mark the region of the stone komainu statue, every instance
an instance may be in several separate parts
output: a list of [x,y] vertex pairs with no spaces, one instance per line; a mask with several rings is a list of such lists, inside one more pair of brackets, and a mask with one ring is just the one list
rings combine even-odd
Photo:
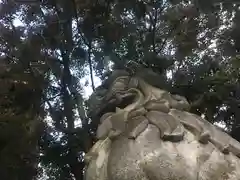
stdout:
[[[154,78],[154,74],[149,71],[137,73],[133,76],[123,71],[115,71],[91,97],[92,103],[93,114],[101,120],[97,130],[97,136],[98,140],[91,150],[85,156],[86,165],[85,174],[85,180],[240,180],[240,143],[235,140],[221,130],[199,116],[187,112],[189,105],[185,98],[177,95],[173,95],[152,85],[159,80]],[[152,77],[149,81],[147,77]]]

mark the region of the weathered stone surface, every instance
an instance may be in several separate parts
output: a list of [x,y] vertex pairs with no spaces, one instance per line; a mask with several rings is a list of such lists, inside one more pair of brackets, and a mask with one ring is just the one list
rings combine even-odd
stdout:
[[185,98],[177,95],[173,95],[149,84],[147,78],[143,79],[144,75],[138,76],[131,76],[119,70],[109,78],[92,98],[92,105],[95,109],[94,116],[101,119],[97,134],[99,140],[85,156],[86,163],[85,180],[240,180],[240,143],[204,119],[194,114],[187,112],[189,105]]

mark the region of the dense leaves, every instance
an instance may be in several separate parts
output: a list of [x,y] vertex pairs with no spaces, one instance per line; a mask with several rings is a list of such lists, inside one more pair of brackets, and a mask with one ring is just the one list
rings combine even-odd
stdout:
[[[30,52],[25,49],[26,45],[26,41],[22,41],[20,38],[22,35],[20,28],[16,28],[13,33],[13,29],[6,26],[9,24],[5,24],[4,31],[1,31],[1,47],[0,45],[1,52],[0,85],[0,155],[0,171],[2,179],[24,179],[29,180],[38,174],[37,169],[39,153],[37,144],[43,129],[43,123],[42,118],[44,114],[41,100],[43,95],[42,90],[45,86],[44,79],[38,69],[40,68],[43,72],[45,67],[39,67],[37,62],[32,70],[29,69],[30,65],[29,59],[24,57],[23,54]],[[35,61],[36,60],[33,55],[31,61]],[[9,36],[11,32],[11,37]]]
[[[94,1],[80,0],[45,0],[36,3],[16,3],[12,1],[2,1],[0,8],[0,79],[1,83],[0,92],[0,129],[0,155],[0,167],[3,179],[30,179],[36,176],[36,169],[40,170],[37,178],[48,179],[82,179],[84,166],[83,157],[95,141],[96,123],[87,116],[89,109],[86,95],[96,88],[95,78],[103,79],[111,70],[125,68],[133,72],[138,68],[145,67],[151,68],[162,77],[153,81],[160,87],[185,96],[191,104],[191,111],[204,116],[213,123],[224,124],[233,137],[240,140],[239,130],[240,120],[239,108],[240,96],[239,74],[240,66],[239,52],[240,48],[240,12],[239,4],[233,1],[199,0],[123,0],[119,1],[109,0],[98,0]],[[28,154],[29,163],[21,158]],[[85,85],[89,86],[84,93]],[[41,116],[44,120],[36,118]],[[41,122],[40,124],[31,122]]]

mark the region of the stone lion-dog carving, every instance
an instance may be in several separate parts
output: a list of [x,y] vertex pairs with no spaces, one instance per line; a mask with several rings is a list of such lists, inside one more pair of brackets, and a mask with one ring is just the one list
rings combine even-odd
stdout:
[[232,138],[226,133],[199,116],[188,112],[189,104],[185,98],[180,96],[171,94],[149,83],[143,72],[133,75],[121,70],[116,70],[90,98],[93,112],[100,122],[97,131],[97,136],[98,140],[85,157],[86,166],[85,171],[85,180],[240,180],[240,143]]

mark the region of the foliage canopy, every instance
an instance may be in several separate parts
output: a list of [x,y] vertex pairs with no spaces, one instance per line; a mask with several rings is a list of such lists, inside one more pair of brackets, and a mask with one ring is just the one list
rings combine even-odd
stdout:
[[[0,103],[1,107],[0,112],[0,168],[4,179],[28,179],[45,175],[44,179],[82,179],[84,163],[83,156],[95,141],[96,122],[92,121],[88,114],[89,108],[87,99],[84,95],[85,85],[90,86],[93,91],[97,88],[94,80],[94,76],[104,80],[110,71],[125,68],[132,72],[137,68],[146,67],[151,68],[162,77],[157,79],[163,88],[186,97],[191,104],[191,111],[204,116],[213,123],[222,123],[233,137],[240,141],[239,129],[240,121],[240,87],[239,83],[240,71],[240,6],[237,1],[199,0],[125,0],[118,1],[110,0],[96,0],[92,1],[82,0],[44,0],[36,3],[20,3],[20,1],[11,1],[3,0],[0,4]],[[25,154],[29,160],[25,160]]]

